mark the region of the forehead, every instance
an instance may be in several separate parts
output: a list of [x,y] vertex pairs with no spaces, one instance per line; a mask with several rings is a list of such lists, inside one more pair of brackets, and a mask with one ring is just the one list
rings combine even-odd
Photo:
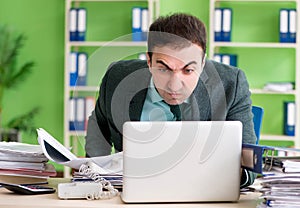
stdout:
[[201,47],[195,44],[193,44],[189,46],[184,48],[173,48],[170,46],[163,46],[161,47],[155,46],[152,51],[154,56],[156,56],[152,58],[162,58],[175,59],[182,62],[187,63],[187,62],[196,61],[197,63],[201,63],[201,61],[204,55],[203,50]]

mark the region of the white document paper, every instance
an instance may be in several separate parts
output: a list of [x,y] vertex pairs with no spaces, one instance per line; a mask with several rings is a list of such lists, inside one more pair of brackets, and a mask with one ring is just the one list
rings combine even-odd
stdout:
[[88,158],[79,158],[76,156],[60,143],[46,131],[41,128],[37,129],[38,137],[38,141],[41,146],[44,153],[48,159],[56,163],[64,165],[75,169],[79,169],[82,164],[88,163],[92,162],[100,167],[97,169],[99,174],[122,174],[123,170],[123,152],[113,154],[105,156],[94,157]]

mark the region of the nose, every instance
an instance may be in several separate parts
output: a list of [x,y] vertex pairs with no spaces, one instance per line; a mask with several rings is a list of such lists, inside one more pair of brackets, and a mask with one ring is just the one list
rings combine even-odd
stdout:
[[168,87],[171,92],[177,92],[181,89],[183,85],[182,86],[182,81],[180,77],[180,74],[176,72],[173,72],[168,82]]

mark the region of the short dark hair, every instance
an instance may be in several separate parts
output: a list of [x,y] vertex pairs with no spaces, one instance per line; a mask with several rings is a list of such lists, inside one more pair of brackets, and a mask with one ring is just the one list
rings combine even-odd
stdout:
[[204,55],[206,52],[206,41],[207,36],[206,32],[206,28],[204,24],[201,20],[194,16],[188,14],[182,13],[173,13],[175,14],[160,17],[157,19],[150,25],[148,37],[148,52],[151,57],[154,46],[163,46],[167,45],[176,48],[182,48],[190,46],[191,44],[195,44],[199,46],[203,49]]

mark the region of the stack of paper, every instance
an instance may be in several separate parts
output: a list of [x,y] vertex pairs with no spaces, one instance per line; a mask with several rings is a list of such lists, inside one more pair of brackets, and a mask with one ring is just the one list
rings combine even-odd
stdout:
[[293,83],[289,82],[269,82],[271,83],[266,83],[263,89],[265,90],[279,92],[286,92],[290,91],[294,89],[294,87]]
[[260,207],[299,207],[300,205],[300,174],[277,174],[279,175],[270,176],[266,176],[260,179],[261,187],[259,191],[263,193],[262,194],[261,198],[265,200],[257,207]]
[[0,181],[8,183],[29,183],[46,181],[49,176],[56,176],[56,171],[53,165],[48,163],[48,159],[43,153],[42,148],[38,145],[27,144],[16,142],[0,142]]

